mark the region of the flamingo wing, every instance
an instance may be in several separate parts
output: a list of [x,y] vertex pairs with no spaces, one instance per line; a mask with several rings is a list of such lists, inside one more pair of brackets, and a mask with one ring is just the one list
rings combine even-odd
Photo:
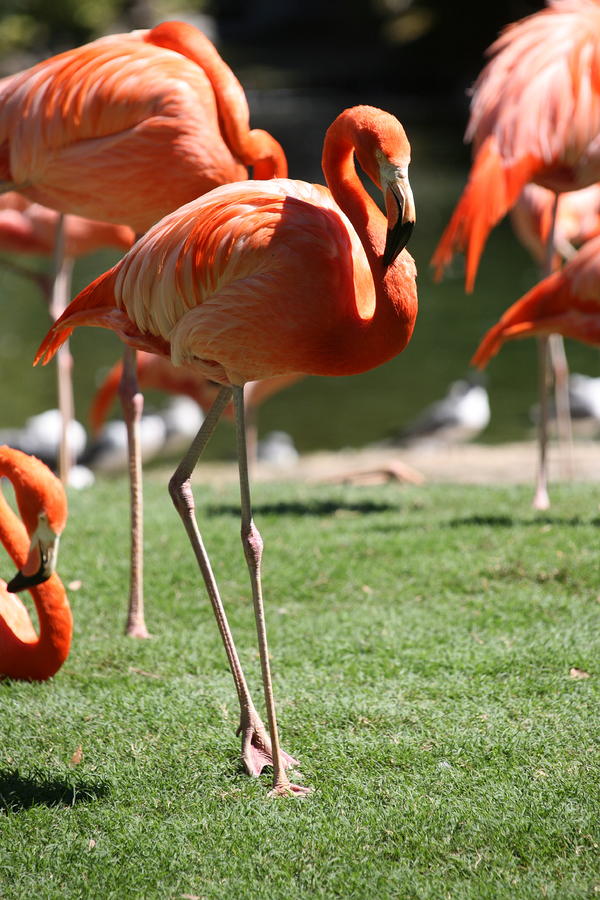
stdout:
[[594,345],[600,345],[600,238],[595,238],[587,243],[564,268],[543,280],[507,310],[496,325],[488,331],[473,356],[472,363],[482,369],[508,339],[538,334],[558,333]]
[[[233,157],[221,135],[217,107],[212,86],[202,68],[181,55],[143,40],[146,31],[103,38],[45,61],[32,68],[0,81],[0,179],[11,183],[31,199],[50,207],[110,222],[123,222],[123,193],[128,197],[128,224],[139,232],[179,205],[223,182],[246,177],[246,170]],[[136,159],[133,173],[130,159]]]
[[189,364],[206,377],[225,383],[242,383],[285,373],[336,374],[336,366],[345,372],[356,354],[344,346],[344,323],[369,318],[375,303],[375,287],[362,245],[351,224],[324,187],[282,179],[223,186],[166,216],[137,242],[123,260],[79,295],[48,334],[37,356],[52,355],[76,324],[95,324],[113,328],[131,345],[169,356],[176,365]]

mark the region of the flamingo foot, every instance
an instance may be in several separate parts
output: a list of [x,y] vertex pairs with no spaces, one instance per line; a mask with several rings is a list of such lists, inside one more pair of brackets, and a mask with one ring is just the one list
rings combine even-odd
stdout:
[[308,795],[312,792],[312,788],[304,786],[300,786],[292,783],[286,780],[275,785],[273,789],[267,795],[269,799],[274,799],[282,797],[295,797],[300,798]]
[[535,494],[532,504],[533,508],[542,511],[550,509],[550,501],[548,493],[545,487],[538,487]]
[[[241,721],[237,733],[242,735],[242,761],[247,773],[251,776],[258,777],[266,766],[273,766],[273,761],[271,740],[263,723],[256,711],[252,710],[247,713],[242,712]],[[300,765],[297,760],[281,749],[281,755],[284,768],[288,768]]]
[[152,636],[147,630],[145,623],[143,622],[135,622],[127,624],[125,632],[126,636],[138,639],[150,639]]

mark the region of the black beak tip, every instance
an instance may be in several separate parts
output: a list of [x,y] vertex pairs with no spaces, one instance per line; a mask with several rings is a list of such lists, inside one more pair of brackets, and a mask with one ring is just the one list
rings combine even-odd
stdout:
[[18,593],[22,591],[41,584],[48,580],[52,573],[41,567],[39,571],[34,575],[29,576],[25,575],[19,570],[7,585],[8,592],[13,593]]
[[20,570],[15,575],[7,585],[7,592],[15,594],[25,589],[28,585],[28,580]]
[[398,222],[395,227],[387,232],[387,237],[382,260],[385,267],[391,265],[398,255],[406,246],[412,234],[415,222],[411,221]]

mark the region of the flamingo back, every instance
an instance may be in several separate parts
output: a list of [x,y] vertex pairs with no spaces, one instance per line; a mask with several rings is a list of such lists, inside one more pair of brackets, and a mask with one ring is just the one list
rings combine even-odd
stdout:
[[[243,383],[282,374],[345,374],[361,370],[360,352],[345,344],[344,325],[360,328],[372,316],[375,304],[375,287],[363,247],[351,224],[325,187],[276,178],[267,182],[249,182],[224,186],[175,211],[151,228],[116,266],[80,294],[48,334],[35,359],[49,358],[76,324],[98,324],[113,328],[131,345],[169,356],[175,365],[189,364],[202,375],[222,383]],[[407,254],[409,274],[414,281],[414,264]]]
[[124,197],[127,197],[127,225],[140,232],[174,208],[224,182],[247,178],[246,168],[233,157],[221,133],[214,91],[204,70],[185,56],[146,41],[147,30],[106,37],[59,55],[0,81],[0,179],[14,183],[28,198],[60,210],[115,223],[123,222]]
[[[551,0],[549,7],[507,27],[488,51],[491,58],[474,85],[470,119],[465,138],[472,141],[476,152],[489,135],[494,134],[503,158],[508,164],[530,153],[548,167],[571,166],[579,161],[583,151],[593,144],[597,152],[595,139],[600,129],[600,4],[595,0]],[[583,186],[572,184],[570,189]],[[599,162],[596,151],[595,165]]]

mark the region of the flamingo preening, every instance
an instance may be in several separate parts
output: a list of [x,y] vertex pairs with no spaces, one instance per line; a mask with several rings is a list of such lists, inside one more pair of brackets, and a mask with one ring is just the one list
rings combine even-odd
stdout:
[[[600,181],[600,0],[548,0],[548,7],[507,27],[489,50],[490,59],[474,85],[466,140],[472,142],[474,157],[468,182],[432,258],[439,278],[458,250],[466,253],[466,290],[472,291],[482,250],[490,231],[515,204],[524,186],[531,181],[554,192],[554,222],[559,195]],[[545,416],[540,417],[540,456],[534,505],[538,509],[548,508]],[[546,403],[546,372],[547,338],[540,340],[540,402]],[[548,231],[545,274],[550,274],[554,252],[554,225]]]
[[[130,346],[163,355],[177,365],[188,365],[223,386],[196,437],[170,481],[169,490],[190,539],[214,609],[239,698],[242,757],[248,772],[256,775],[267,762],[274,764],[274,794],[305,794],[307,789],[290,783],[285,769],[292,761],[280,749],[271,681],[260,575],[263,541],[252,519],[245,438],[243,388],[250,381],[288,374],[347,375],[366,371],[396,356],[410,341],[417,312],[416,271],[412,258],[404,249],[414,225],[414,203],[408,177],[410,146],[402,125],[391,115],[372,107],[360,106],[343,111],[326,132],[322,166],[329,188],[286,179],[225,185],[178,209],[151,228],[118,264],[80,293],[45,338],[35,359],[48,361],[77,325],[95,325],[114,329]],[[240,475],[242,540],[251,582],[269,727],[268,736],[251,699],[206,551],[195,519],[190,474],[233,393]],[[382,190],[388,222],[362,185],[355,168],[355,155],[367,176]]]
[[[283,148],[267,132],[249,127],[249,111],[243,88],[211,43],[198,29],[180,22],[165,22],[154,28],[112,35],[50,58],[0,81],[0,190],[16,190],[32,200],[63,212],[130,226],[138,235],[175,208],[222,184],[246,179],[251,165],[255,179],[288,174]],[[137,389],[134,351],[126,347],[121,395],[129,435],[132,521],[131,578],[127,634],[147,638],[143,601],[142,500],[139,424],[144,400]]]
[[[55,570],[59,537],[65,525],[67,516],[67,502],[62,484],[41,460],[3,445],[0,449],[0,476],[8,479],[13,485],[21,519],[13,511],[0,490],[0,540],[19,569],[17,574],[8,584],[0,579],[0,676],[23,679],[44,680],[55,674],[68,656],[72,632],[72,617],[65,590]],[[16,594],[23,590],[29,590],[34,602],[39,620],[39,635],[35,630],[26,608]]]
[[[70,298],[71,278],[74,259],[106,247],[111,247],[124,251],[130,248],[135,238],[134,232],[126,226],[100,222],[77,216],[68,216],[28,200],[14,191],[0,195],[0,251],[7,254],[40,255],[54,259],[54,277],[49,279],[22,266],[13,259],[1,263],[22,275],[37,281],[44,292],[52,319],[58,319]],[[68,439],[69,425],[73,418],[74,408],[71,372],[72,362],[67,343],[57,356],[57,395],[62,424],[58,457],[58,472],[62,482],[67,483],[72,462],[72,454]]]

